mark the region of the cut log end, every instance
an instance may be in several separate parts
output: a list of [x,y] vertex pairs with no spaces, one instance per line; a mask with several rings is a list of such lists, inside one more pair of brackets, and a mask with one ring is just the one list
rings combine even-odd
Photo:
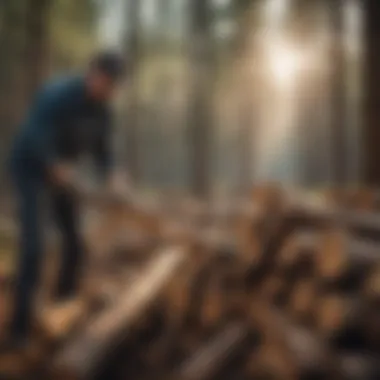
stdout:
[[320,253],[317,257],[317,268],[318,274],[321,278],[329,280],[338,278],[344,271],[346,266],[345,251],[346,247],[345,238],[344,234],[340,232],[331,232],[324,237]]
[[278,346],[269,344],[264,344],[259,350],[250,357],[247,364],[246,371],[253,378],[258,378],[286,380],[291,380],[296,378],[296,374],[288,354],[282,350],[280,350]]
[[367,299],[371,301],[380,301],[380,265],[378,265],[373,271],[365,283],[364,288],[364,294]]
[[308,279],[299,282],[293,293],[290,298],[288,309],[289,313],[299,322],[304,321],[312,316],[313,314],[316,296],[316,289],[315,284],[312,280]]
[[354,300],[348,299],[340,295],[336,295],[332,294],[321,298],[316,306],[316,315],[317,325],[320,332],[323,336],[331,336],[344,327],[349,322],[349,318],[355,311],[356,303],[355,305]]
[[288,268],[293,265],[294,265],[297,260],[305,256],[311,256],[311,258],[316,255],[319,243],[319,234],[309,231],[301,231],[288,239],[279,253],[278,257],[277,262],[280,267]]

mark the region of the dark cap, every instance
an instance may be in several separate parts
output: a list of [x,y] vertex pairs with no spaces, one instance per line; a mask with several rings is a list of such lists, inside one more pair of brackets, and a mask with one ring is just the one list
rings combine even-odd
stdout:
[[98,70],[102,72],[111,78],[111,79],[116,80],[124,76],[126,69],[126,61],[121,54],[113,51],[102,52],[97,54],[91,61],[90,68]]

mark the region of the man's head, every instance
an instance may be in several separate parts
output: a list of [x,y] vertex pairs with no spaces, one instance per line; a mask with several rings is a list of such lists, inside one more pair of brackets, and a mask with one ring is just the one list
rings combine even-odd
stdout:
[[90,64],[86,81],[87,89],[91,97],[97,100],[104,101],[108,100],[113,94],[119,81],[121,81],[125,73],[125,62],[122,56],[115,52],[103,52],[94,57]]

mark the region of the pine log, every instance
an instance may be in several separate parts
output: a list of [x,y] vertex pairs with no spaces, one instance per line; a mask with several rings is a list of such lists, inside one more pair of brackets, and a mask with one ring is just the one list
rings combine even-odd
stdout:
[[301,262],[303,269],[311,269],[314,265],[317,253],[319,249],[321,235],[318,231],[302,230],[290,236],[284,244],[280,251],[276,260],[276,265],[286,272],[290,271]]
[[282,355],[283,360],[279,371],[271,365],[264,365],[267,371],[275,370],[271,378],[276,378],[279,372],[283,372],[283,375],[278,378],[289,379],[296,378],[305,379],[309,378],[322,379],[328,378],[333,370],[330,351],[323,341],[307,329],[295,325],[288,320],[278,309],[267,304],[266,300],[260,299],[256,299],[253,303],[250,315],[252,324],[263,334],[263,345],[266,347],[275,347],[279,357]]
[[363,297],[369,302],[374,303],[378,305],[380,305],[380,265],[378,265],[373,268],[372,269],[370,274],[364,283],[363,290]]
[[178,372],[178,375],[174,377],[179,380],[201,380],[212,379],[217,372],[221,371],[223,367],[227,365],[228,361],[233,353],[241,347],[248,336],[248,331],[245,325],[236,321],[227,326],[208,343],[203,347],[192,357],[182,365]]
[[357,349],[371,350],[379,347],[380,335],[380,310],[378,306],[368,303],[360,296],[343,296],[339,294],[330,294],[320,297],[320,301],[316,303],[316,317],[317,329],[322,336],[329,340],[332,346],[339,348],[359,350]]
[[58,354],[54,362],[53,371],[63,379],[86,379],[91,377],[107,359],[108,355],[117,348],[120,343],[127,339],[128,335],[144,313],[160,293],[186,259],[186,250],[181,247],[170,247],[157,252],[154,259],[150,262],[137,280],[121,293],[119,302],[103,312],[87,325],[85,329],[70,341]]
[[340,373],[343,379],[348,380],[376,380],[380,378],[380,356],[372,356],[368,354],[360,353],[340,353]]
[[344,287],[348,287],[352,289],[358,288],[367,277],[371,269],[380,263],[380,244],[362,239],[349,237],[345,233],[337,231],[333,231],[325,236],[320,253],[317,257],[317,271],[318,275],[323,282],[331,283],[335,283],[339,286]]
[[317,290],[315,281],[312,279],[305,279],[296,283],[296,284],[290,297],[290,299],[286,309],[294,322],[307,326],[312,326],[314,321],[315,313],[314,315],[315,307],[314,307],[316,300]]

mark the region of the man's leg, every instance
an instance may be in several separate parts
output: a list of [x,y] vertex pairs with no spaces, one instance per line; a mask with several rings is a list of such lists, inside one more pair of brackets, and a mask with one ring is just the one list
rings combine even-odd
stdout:
[[56,221],[61,234],[62,242],[62,251],[61,262],[58,279],[57,297],[64,299],[72,297],[77,291],[80,279],[83,259],[83,245],[81,239],[79,228],[79,221],[76,201],[74,196],[66,191],[58,190],[53,192],[53,204]]
[[39,203],[40,191],[42,190],[41,183],[37,180],[21,173],[16,180],[16,189],[18,193],[19,207],[20,235],[20,252],[18,260],[17,274],[15,290],[15,301],[13,315],[10,328],[11,339],[17,341],[26,339],[30,329],[33,304],[33,300],[38,283],[42,257],[41,236],[41,214],[39,208]]

